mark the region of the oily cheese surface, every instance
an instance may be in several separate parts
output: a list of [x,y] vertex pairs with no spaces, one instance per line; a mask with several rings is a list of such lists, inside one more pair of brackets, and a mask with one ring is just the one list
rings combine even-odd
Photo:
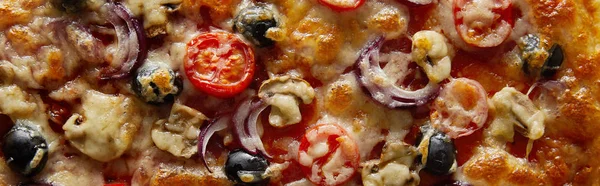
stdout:
[[539,32],[548,36],[563,47],[565,53],[564,68],[560,70],[556,76],[560,80],[565,82],[568,88],[558,99],[556,106],[558,112],[556,118],[546,124],[546,132],[543,138],[536,142],[540,148],[531,157],[537,157],[536,161],[528,162],[520,162],[504,152],[498,152],[493,149],[478,148],[476,154],[463,168],[463,176],[475,183],[498,185],[511,183],[529,185],[540,183],[564,183],[569,182],[576,185],[585,185],[598,184],[600,180],[597,176],[600,172],[600,161],[596,158],[599,154],[600,136],[600,115],[598,101],[598,81],[600,76],[597,72],[599,52],[598,47],[599,27],[596,23],[600,17],[598,9],[600,5],[598,1],[560,0],[527,0],[530,7],[530,12],[522,12],[531,14],[533,22]]
[[[510,63],[515,59],[514,42],[526,33],[537,33],[562,46],[565,53],[564,64],[553,78],[567,85],[551,109],[555,115],[545,123],[545,135],[533,142],[532,150],[527,158],[509,149],[524,149],[528,139],[515,137],[514,142],[501,144],[489,137],[488,127],[495,116],[491,114],[483,128],[470,137],[456,140],[459,156],[469,151],[469,156],[459,157],[459,167],[451,179],[468,182],[477,185],[591,185],[600,184],[600,115],[600,26],[600,0],[516,0],[511,2],[521,11],[513,13],[518,18],[510,38],[499,47],[481,51],[468,46],[454,33],[448,31],[447,19],[452,17],[448,0],[434,1],[434,5],[421,6],[405,5],[402,0],[370,0],[354,11],[336,12],[314,0],[261,0],[277,12],[278,29],[269,30],[267,36],[277,42],[277,47],[256,49],[257,62],[267,78],[288,75],[305,79],[314,89],[314,100],[308,107],[315,114],[289,131],[265,126],[263,138],[267,150],[279,152],[274,156],[272,184],[312,185],[299,171],[296,159],[300,136],[312,125],[334,123],[340,125],[356,143],[361,163],[378,158],[384,142],[401,142],[409,135],[411,127],[426,121],[414,110],[390,109],[372,100],[349,71],[353,68],[360,51],[369,40],[384,35],[386,40],[401,41],[421,30],[432,30],[442,33],[448,40],[452,58],[452,78],[466,77],[481,83],[490,98],[507,85],[525,93],[535,81],[523,73],[520,66]],[[223,165],[227,159],[227,149],[232,149],[232,131],[226,130],[216,134],[215,142],[206,155],[209,171],[194,153],[198,150],[193,142],[196,134],[172,149],[158,140],[183,133],[167,131],[161,125],[171,122],[194,127],[184,131],[197,132],[213,112],[236,106],[234,102],[260,88],[253,85],[243,94],[231,100],[218,99],[197,91],[186,77],[183,83],[185,88],[172,105],[157,106],[144,103],[132,90],[128,79],[107,83],[97,79],[104,60],[112,60],[111,54],[98,59],[86,57],[83,52],[63,47],[51,25],[58,19],[97,21],[94,14],[77,18],[54,9],[53,0],[5,0],[0,3],[0,114],[8,115],[13,122],[20,120],[36,125],[49,144],[49,159],[45,169],[33,178],[17,177],[0,158],[0,185],[16,185],[25,180],[43,181],[58,185],[100,185],[110,182],[127,182],[133,185],[234,185],[224,176]],[[248,0],[123,0],[123,4],[136,16],[140,18],[147,36],[161,38],[152,40],[146,63],[164,65],[182,74],[186,43],[201,33],[209,31],[232,32],[233,19],[242,9],[257,2]],[[124,143],[116,145],[83,142],[94,141],[93,136],[80,137],[80,142],[73,137],[73,125],[57,129],[49,112],[52,104],[50,100],[71,104],[73,114],[105,117],[105,120],[90,120],[90,124],[132,124],[126,129],[115,128],[101,132],[103,137],[123,135]],[[123,106],[112,111],[124,113],[112,117],[109,109],[87,109],[87,105]],[[102,11],[103,0],[87,0],[89,11]],[[198,116],[195,121],[170,118],[169,114]],[[346,185],[361,185],[360,173],[356,173]],[[113,148],[109,156],[97,152],[102,148]],[[440,184],[422,177],[422,185]],[[405,52],[411,46],[391,46]],[[153,131],[160,131],[164,136],[152,137]],[[80,40],[83,45],[90,44],[92,40]],[[114,51],[116,46],[108,44],[108,51]],[[405,74],[405,69],[394,69]]]

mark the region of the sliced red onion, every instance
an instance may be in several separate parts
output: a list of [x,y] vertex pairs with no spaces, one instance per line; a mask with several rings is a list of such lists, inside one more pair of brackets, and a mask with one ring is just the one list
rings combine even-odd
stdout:
[[268,105],[264,104],[261,100],[255,100],[252,98],[248,98],[241,103],[233,116],[233,127],[234,131],[237,136],[240,143],[248,152],[255,154],[259,152],[267,157],[271,157],[266,151],[263,144],[257,129],[257,121],[260,113],[266,109]]
[[356,62],[357,71],[355,70],[358,82],[368,91],[373,99],[378,102],[391,108],[402,108],[422,105],[434,98],[439,91],[439,85],[431,82],[421,89],[412,91],[403,89],[396,85],[395,79],[389,78],[381,67],[380,64],[379,53],[384,41],[384,37],[379,37],[371,42],[362,50]]
[[537,107],[543,110],[546,114],[546,118],[553,118],[559,115],[558,102],[560,96],[564,94],[568,87],[562,82],[558,81],[552,81],[547,81],[537,82],[533,84],[530,88],[527,93],[528,97],[532,100]]
[[[555,93],[555,95],[559,95],[563,93],[567,88],[567,87],[563,82],[552,80],[548,81],[540,81],[533,84],[528,91],[527,94],[528,95],[532,94],[536,89],[540,89],[540,91],[546,91]],[[556,94],[556,93],[560,93],[560,94]]]
[[141,64],[145,59],[147,55],[147,48],[145,32],[139,20],[137,20],[127,8],[119,3],[109,2],[104,5],[107,12],[107,19],[114,27],[117,35],[118,47],[117,51],[113,56],[113,64],[119,64],[119,67],[115,68],[110,66],[102,70],[100,79],[114,79],[123,78],[129,76],[131,72],[141,65]]
[[231,121],[231,117],[229,114],[225,114],[214,119],[202,128],[199,135],[198,145],[199,155],[207,169],[211,172],[213,171],[209,168],[209,167],[205,159],[205,155],[207,146],[210,139],[216,132],[223,130],[228,126]]

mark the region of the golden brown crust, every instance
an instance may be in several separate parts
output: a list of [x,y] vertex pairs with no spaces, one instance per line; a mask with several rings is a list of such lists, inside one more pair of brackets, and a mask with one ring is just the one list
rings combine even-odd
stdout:
[[489,183],[496,183],[508,174],[510,168],[507,162],[507,154],[493,153],[491,154],[486,154],[480,157],[475,159],[471,159],[471,161],[464,165],[463,170],[465,175],[473,179],[480,180],[478,179],[484,180]]
[[192,173],[170,170],[159,169],[156,174],[152,177],[150,185],[153,186],[166,186],[181,185],[192,186],[215,185],[224,185],[222,186],[232,185],[232,183],[225,178],[219,178],[213,177],[209,175],[200,175]]

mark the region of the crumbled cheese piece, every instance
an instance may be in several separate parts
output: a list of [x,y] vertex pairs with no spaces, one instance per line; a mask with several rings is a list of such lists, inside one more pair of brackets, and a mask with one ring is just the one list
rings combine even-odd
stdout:
[[446,38],[441,34],[437,32],[433,31],[426,30],[424,31],[419,31],[413,35],[413,42],[411,55],[420,67],[421,66],[427,75],[430,81],[437,83],[449,77],[451,68],[451,61],[449,56],[448,47],[446,42]]
[[513,128],[515,125],[517,131],[532,140],[539,139],[544,133],[544,127],[545,114],[533,104],[533,102],[524,94],[511,87],[505,87],[494,95],[491,100],[496,110],[496,116],[490,126],[490,130],[493,135],[501,138],[506,141],[512,141],[513,135],[514,135]]
[[0,113],[10,115],[27,115],[33,113],[37,107],[36,103],[31,100],[32,98],[31,96],[16,85],[0,87],[0,97],[4,100],[11,100],[9,101],[0,101]]
[[371,160],[363,163],[362,166],[361,174],[363,181],[363,185],[368,186],[381,186],[418,185],[420,181],[417,171],[408,169],[412,164],[417,153],[415,148],[410,145],[403,143],[388,143],[383,149],[380,160]]
[[85,154],[98,161],[107,162],[121,156],[130,146],[134,136],[140,127],[141,123],[141,119],[133,100],[123,95],[110,95],[92,90],[88,90],[83,96],[81,100],[82,104],[81,110],[70,117],[64,125],[65,135],[70,144]]
[[151,134],[153,142],[159,149],[167,151],[176,156],[189,158],[197,152],[197,148],[198,136],[200,132],[200,128],[204,121],[208,119],[204,114],[194,109],[178,103],[175,103],[172,108],[170,116],[167,120],[160,120],[156,122]]
[[264,82],[260,87],[258,96],[268,104],[272,106],[270,115],[269,116],[269,123],[276,127],[281,127],[297,123],[301,121],[302,117],[299,106],[300,102],[304,104],[310,104],[314,98],[315,92],[308,82],[298,78],[293,78],[290,76],[283,76],[270,79]]

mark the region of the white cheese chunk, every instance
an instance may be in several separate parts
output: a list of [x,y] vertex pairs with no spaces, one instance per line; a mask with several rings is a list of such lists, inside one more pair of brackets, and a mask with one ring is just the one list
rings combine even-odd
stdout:
[[92,90],[88,90],[82,97],[82,107],[79,114],[75,113],[69,118],[63,127],[65,131],[65,136],[70,142],[70,144],[85,154],[98,161],[106,162],[120,157],[130,146],[134,136],[140,127],[141,119],[132,99],[122,95],[110,95]]
[[496,116],[489,128],[491,132],[494,136],[502,137],[505,141],[512,141],[513,135],[514,135],[513,128],[515,125],[517,131],[532,140],[539,139],[544,133],[544,127],[545,114],[533,104],[533,102],[524,94],[511,87],[506,87],[494,95],[491,100],[496,110]]
[[151,134],[153,142],[159,149],[167,151],[175,156],[189,158],[197,152],[197,139],[200,132],[200,128],[204,121],[208,119],[204,114],[196,110],[181,104],[175,103],[172,108],[170,116],[167,121],[163,120],[157,121],[153,129]]

